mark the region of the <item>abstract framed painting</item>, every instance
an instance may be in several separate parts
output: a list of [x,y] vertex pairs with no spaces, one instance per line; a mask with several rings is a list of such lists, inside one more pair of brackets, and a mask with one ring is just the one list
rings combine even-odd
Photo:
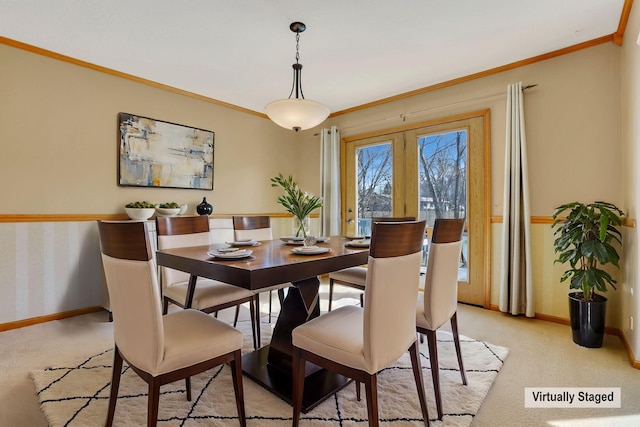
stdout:
[[206,130],[149,118],[126,113],[118,113],[119,135],[118,185],[127,186],[177,188],[208,190],[213,190],[214,138],[214,132]]

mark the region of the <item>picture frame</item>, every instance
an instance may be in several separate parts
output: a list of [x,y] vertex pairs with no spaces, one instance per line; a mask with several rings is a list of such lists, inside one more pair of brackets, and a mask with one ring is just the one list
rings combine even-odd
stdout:
[[121,112],[118,115],[118,131],[119,139],[118,186],[150,187],[213,190],[214,147],[215,133],[212,131]]

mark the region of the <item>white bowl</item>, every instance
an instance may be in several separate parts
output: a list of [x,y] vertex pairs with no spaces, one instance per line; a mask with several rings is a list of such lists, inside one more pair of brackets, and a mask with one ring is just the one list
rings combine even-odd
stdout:
[[180,211],[180,208],[166,208],[156,207],[155,210],[158,216],[173,216],[177,215]]
[[155,208],[129,208],[125,207],[125,210],[130,219],[135,220],[146,220],[150,218],[155,212]]
[[179,215],[184,215],[188,208],[188,205],[186,204],[182,204],[180,207]]

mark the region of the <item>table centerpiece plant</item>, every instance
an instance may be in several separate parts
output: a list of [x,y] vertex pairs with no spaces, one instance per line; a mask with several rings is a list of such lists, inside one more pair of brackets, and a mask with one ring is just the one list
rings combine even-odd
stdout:
[[294,180],[292,176],[285,177],[280,173],[275,177],[271,178],[272,187],[280,187],[285,191],[284,195],[279,196],[277,200],[287,211],[293,215],[296,220],[296,237],[302,236],[303,238],[307,238],[307,231],[305,226],[312,211],[318,208],[322,207],[322,199],[302,190]]

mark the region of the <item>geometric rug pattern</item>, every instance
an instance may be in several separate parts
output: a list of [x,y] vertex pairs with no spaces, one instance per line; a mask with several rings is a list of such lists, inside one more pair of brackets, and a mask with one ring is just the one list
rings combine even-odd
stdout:
[[[451,335],[444,331],[437,331],[444,416],[442,421],[436,419],[436,411],[426,342],[420,345],[421,362],[429,413],[432,426],[468,426],[479,409],[508,353],[506,348],[461,336],[461,344],[468,385],[462,385]],[[108,349],[100,353],[88,356],[64,365],[30,372],[44,413],[51,427],[74,426],[84,427],[105,425],[114,350]],[[192,377],[192,402],[187,401],[183,380],[162,386],[161,391],[158,425],[163,427],[218,426],[239,426],[229,366],[223,365]],[[406,427],[423,425],[408,352],[395,364],[378,375],[379,416],[382,426]],[[357,401],[353,382],[301,417],[301,427],[352,427],[368,425],[366,403],[363,386],[363,400]],[[252,381],[243,376],[247,425],[251,427],[278,427],[291,425],[291,406]],[[114,426],[146,426],[147,402],[147,385],[124,363],[115,416]],[[245,332],[244,353],[253,349],[249,333]],[[268,324],[264,325],[263,342],[268,342]],[[249,322],[239,322],[238,329],[249,329]]]

